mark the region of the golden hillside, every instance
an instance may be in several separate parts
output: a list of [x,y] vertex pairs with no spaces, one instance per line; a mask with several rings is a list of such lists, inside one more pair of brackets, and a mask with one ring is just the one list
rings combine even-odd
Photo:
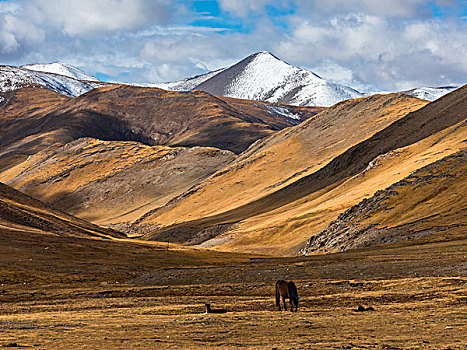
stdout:
[[72,216],[54,208],[14,189],[0,182],[0,229],[9,231],[23,233],[27,235],[30,233],[66,237],[75,237],[90,238],[95,237],[109,239],[113,237],[124,238],[125,235],[117,231],[103,228]]
[[436,234],[436,240],[448,241],[465,237],[467,230],[467,189],[465,185],[467,180],[467,148],[421,168],[410,175],[383,190],[377,191],[372,197],[365,199],[343,213],[325,229],[310,238],[302,252],[305,253],[319,251],[339,251],[386,243],[423,237]]
[[5,100],[0,105],[0,126],[5,132],[0,135],[1,148],[0,153],[0,180],[43,201],[61,208],[72,214],[96,223],[126,228],[128,224],[153,209],[161,206],[234,160],[233,151],[240,152],[256,140],[311,117],[324,109],[317,107],[296,107],[227,98],[219,98],[200,91],[177,92],[121,85],[113,85],[96,89],[76,98],[69,98],[45,89],[34,86],[5,93]]
[[146,215],[143,222],[154,221],[164,226],[189,219],[197,219],[223,213],[255,201],[279,190],[326,165],[331,160],[350,147],[374,134],[410,112],[424,106],[428,102],[402,95],[393,94],[375,96],[342,102],[298,126],[286,129],[270,137],[258,141],[242,154],[228,167],[215,174],[197,187],[197,192],[193,191],[173,206],[162,209],[150,216]]
[[[279,183],[272,192],[257,195],[256,200],[245,200],[246,204],[235,206],[228,203],[238,197],[228,193],[216,197],[209,189],[214,187],[220,194],[223,187],[215,174],[199,191],[176,204],[173,208],[168,207],[142,219],[142,223],[166,224],[167,228],[150,237],[188,241],[194,236],[200,241],[206,241],[202,246],[226,250],[272,253],[283,253],[297,252],[312,233],[324,228],[342,212],[366,197],[400,180],[421,167],[464,148],[465,132],[466,88],[464,87],[414,112],[401,115],[378,130],[368,133],[359,141],[337,150],[336,154],[327,158],[328,162],[307,170],[305,174],[297,176],[298,180]],[[299,138],[294,132],[305,129],[309,125],[319,122],[322,115],[332,113],[333,109],[361,100],[354,100],[341,103],[301,125],[278,133],[285,136],[283,143],[288,142],[287,133],[292,134],[291,140]],[[195,208],[201,212],[199,220],[182,220],[187,204],[191,205],[191,216]],[[267,178],[268,173],[277,174],[278,166],[267,168],[268,157],[264,156],[264,171],[257,181]],[[228,199],[210,207],[207,203],[216,198]],[[393,94],[381,97],[376,96],[369,99],[394,98]],[[340,135],[346,135],[350,128],[346,125],[345,129],[340,131]],[[293,158],[295,153],[300,157],[301,152],[291,152],[288,158]],[[373,111],[371,120],[378,120]],[[333,143],[339,145],[345,142],[340,140]],[[228,184],[244,180],[247,176]],[[223,188],[232,191],[231,185]],[[346,117],[353,119],[350,112]],[[285,146],[278,149],[290,150]],[[264,154],[271,147],[265,147]],[[221,171],[220,179],[226,171]],[[249,174],[255,180],[254,173]],[[257,150],[250,157],[257,155]]]
[[104,141],[87,138],[82,138],[62,146],[51,147],[29,157],[23,162],[0,174],[1,181],[45,202],[60,208],[71,214],[98,224],[113,225],[133,221],[151,209],[164,205],[173,197],[179,195],[195,184],[226,165],[234,159],[234,154],[229,151],[205,147],[186,148],[182,147],[150,146],[135,142],[123,141]]

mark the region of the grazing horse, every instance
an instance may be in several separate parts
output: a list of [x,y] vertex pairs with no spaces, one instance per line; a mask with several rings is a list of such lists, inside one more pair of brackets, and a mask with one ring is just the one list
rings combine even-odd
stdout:
[[220,314],[228,312],[224,309],[218,308],[211,308],[210,304],[207,303],[205,304],[206,308],[206,313],[213,313]]
[[287,311],[287,307],[286,304],[285,299],[289,299],[291,307],[290,311],[293,312],[294,306],[297,313],[299,299],[297,290],[296,286],[293,281],[287,282],[283,280],[276,281],[276,305],[281,312],[280,299],[281,296],[283,301],[284,306],[284,310]]

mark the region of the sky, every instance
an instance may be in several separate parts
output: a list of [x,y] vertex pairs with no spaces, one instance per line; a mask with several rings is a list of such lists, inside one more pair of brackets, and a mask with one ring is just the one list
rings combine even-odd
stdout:
[[257,51],[268,51],[290,64],[313,71],[322,77],[365,91],[401,90],[421,86],[461,85],[467,83],[467,0],[214,0],[18,0],[0,0],[0,64],[19,65],[29,63],[46,63],[60,61],[73,65],[104,81],[119,81],[135,83],[152,83],[178,80],[228,66]]

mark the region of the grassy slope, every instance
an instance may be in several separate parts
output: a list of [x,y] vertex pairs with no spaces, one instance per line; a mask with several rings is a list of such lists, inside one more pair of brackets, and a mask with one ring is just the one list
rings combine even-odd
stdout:
[[[233,251],[243,251],[269,253],[277,252],[284,253],[296,252],[307,237],[323,229],[341,213],[364,198],[369,198],[376,192],[400,180],[418,169],[453,153],[465,147],[464,141],[467,136],[467,127],[461,123],[412,145],[395,150],[377,158],[368,169],[337,184],[302,198],[294,202],[270,212],[251,217],[239,223],[236,229],[223,236],[202,245],[207,247],[215,246],[219,249]],[[436,207],[421,209],[416,206],[411,210],[429,215],[431,209],[436,214]],[[395,205],[399,211],[406,211],[408,202],[402,201]],[[454,203],[456,210],[462,210],[462,204],[459,200]],[[444,192],[439,200],[452,200]],[[441,138],[440,142],[435,142]]]
[[342,102],[298,126],[284,130],[270,137],[256,143],[240,156],[238,160],[202,183],[197,191],[187,196],[173,206],[157,212],[152,216],[147,215],[142,222],[156,222],[168,227],[175,222],[181,222],[215,215],[233,210],[273,193],[293,182],[320,169],[345,150],[387,126],[392,122],[404,116],[409,112],[424,106],[427,102],[405,96],[392,94]]
[[[223,222],[240,222],[240,227],[253,216],[288,205],[301,199],[305,201],[323,194],[341,182],[349,180],[363,171],[372,160],[379,155],[414,145],[411,156],[407,158],[401,157],[405,162],[392,168],[386,175],[382,174],[377,183],[380,187],[372,186],[370,181],[366,189],[360,188],[359,192],[349,203],[335,201],[336,206],[330,210],[335,213],[342,211],[377,190],[383,188],[400,179],[422,166],[456,151],[464,145],[465,129],[460,123],[465,119],[465,96],[466,88],[463,88],[401,119],[365,141],[349,149],[326,166],[317,172],[307,176],[276,192],[257,201],[222,214],[186,223],[185,225],[193,230],[197,228]],[[318,226],[310,225],[303,225],[303,221],[277,227],[256,230],[249,238],[242,240],[243,236],[234,234],[242,232],[239,228],[224,235],[225,240],[216,241],[212,244],[223,244],[227,241],[226,249],[269,252],[279,250],[284,253],[291,249],[312,232],[325,226],[338,215],[332,213],[328,220],[318,222]],[[157,237],[167,237],[180,231],[184,224],[179,223]],[[310,213],[310,206],[306,211],[296,212],[287,219],[299,217]],[[280,239],[282,233],[290,232],[290,236]],[[431,143],[435,143],[427,153],[423,148],[430,148]],[[233,238],[234,242],[239,237],[239,243],[231,243]],[[258,243],[265,238],[266,244]],[[281,221],[286,221],[287,217],[282,216]],[[268,249],[267,244],[272,244],[272,249]],[[324,192],[318,192],[326,188]],[[318,210],[315,214],[321,214]],[[283,243],[277,244],[278,240]],[[437,142],[439,138],[442,142]]]
[[203,147],[191,148],[174,148],[163,146],[149,146],[134,142],[114,141],[102,141],[94,139],[80,139],[61,147],[57,146],[43,151],[31,156],[25,161],[1,174],[0,180],[34,197],[58,207],[73,215],[101,224],[116,224],[134,220],[151,209],[163,205],[173,197],[183,192],[204,178],[225,166],[235,158],[233,152]]
[[5,229],[12,230],[20,232],[25,231],[30,231],[41,234],[59,236],[84,237],[98,237],[108,239],[112,237],[122,238],[126,235],[116,231],[100,227],[77,218],[65,213],[20,192],[4,184],[0,183],[0,226]]

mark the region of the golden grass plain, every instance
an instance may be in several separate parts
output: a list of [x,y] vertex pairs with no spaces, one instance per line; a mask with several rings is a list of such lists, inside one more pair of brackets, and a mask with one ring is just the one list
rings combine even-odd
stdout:
[[[96,349],[165,348],[188,349],[214,348],[283,349],[464,349],[467,342],[467,261],[466,240],[460,236],[440,236],[349,252],[303,257],[270,258],[263,256],[212,252],[171,245],[168,251],[163,243],[133,242],[116,240],[48,238],[0,229],[1,239],[10,250],[1,252],[0,346],[40,349]],[[277,279],[291,279],[296,282],[301,299],[298,313],[275,311],[274,284]],[[204,302],[228,309],[228,314],[216,315],[204,313]],[[359,305],[374,307],[374,311],[354,312]]]

